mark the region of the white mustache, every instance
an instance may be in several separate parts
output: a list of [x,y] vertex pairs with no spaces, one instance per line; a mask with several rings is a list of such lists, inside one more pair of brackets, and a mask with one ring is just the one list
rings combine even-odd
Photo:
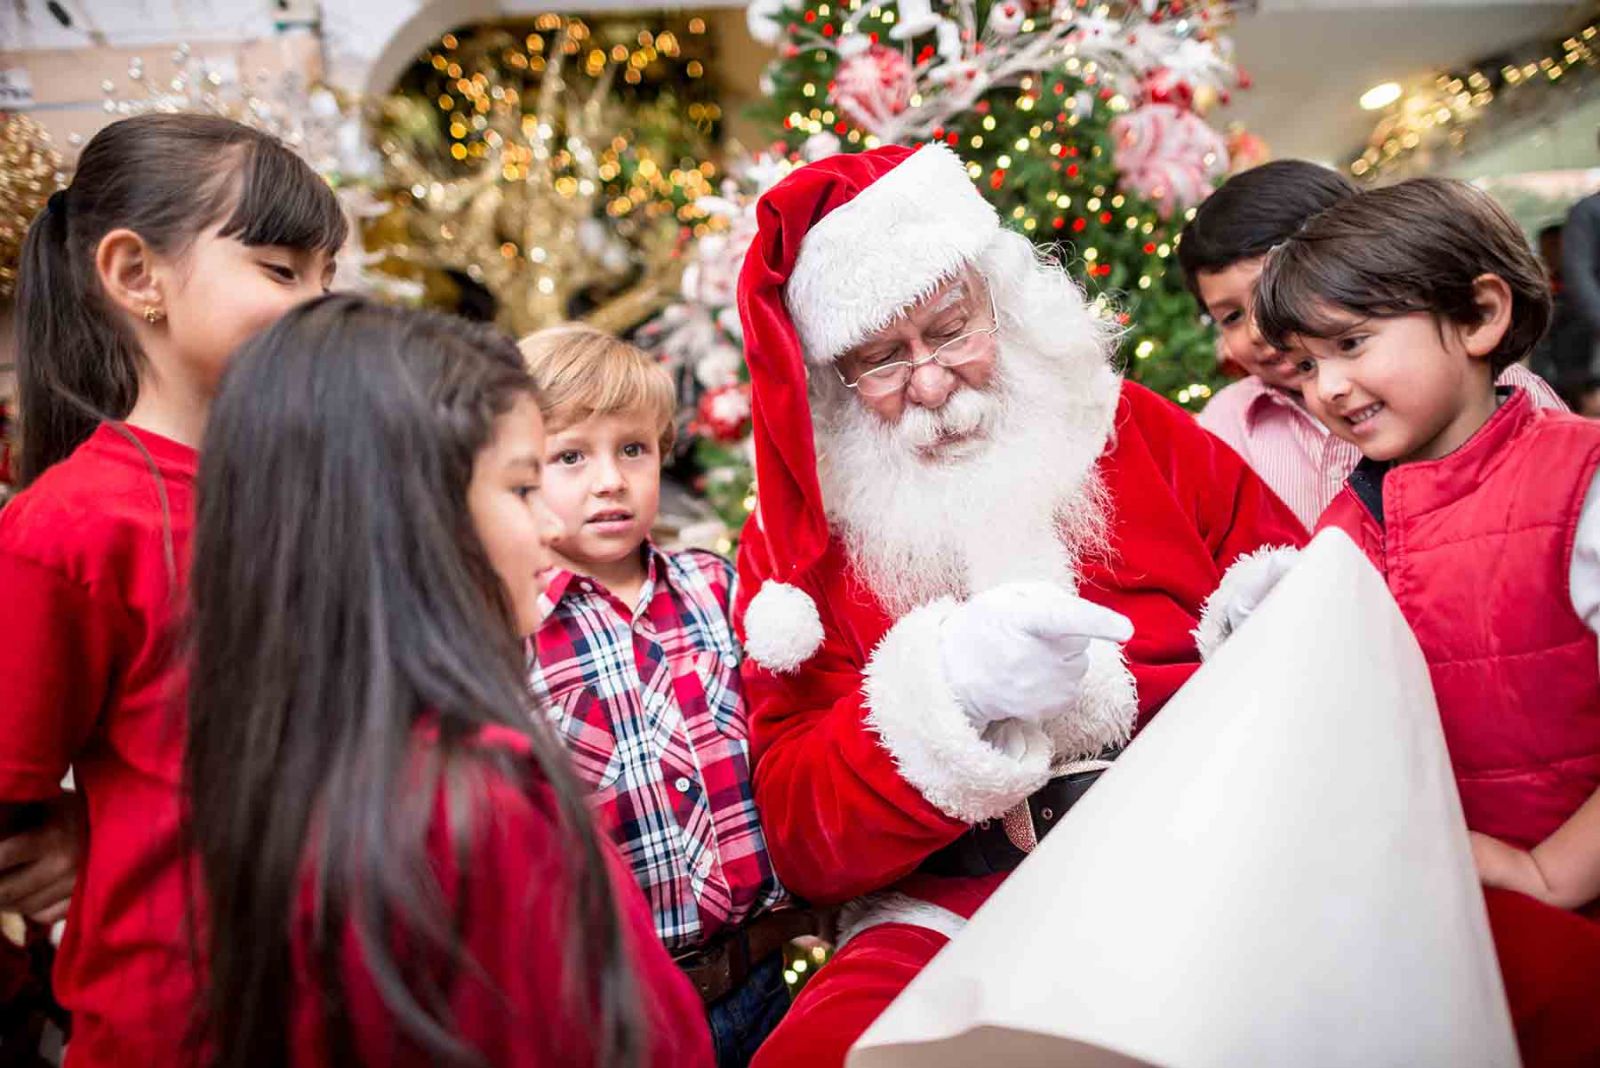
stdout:
[[1003,401],[993,393],[970,388],[963,388],[951,396],[944,406],[934,411],[909,404],[893,428],[893,434],[907,449],[918,450],[931,446],[946,437],[967,435],[994,426],[1001,412]]

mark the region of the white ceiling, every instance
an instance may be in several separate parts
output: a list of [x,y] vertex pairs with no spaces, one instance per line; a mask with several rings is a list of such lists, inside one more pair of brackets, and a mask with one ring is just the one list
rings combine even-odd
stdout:
[[1465,2],[1453,0],[1400,3],[1359,0],[1261,0],[1255,13],[1241,16],[1232,30],[1238,60],[1254,80],[1254,88],[1234,94],[1232,105],[1217,112],[1222,121],[1241,121],[1266,140],[1274,155],[1341,163],[1347,152],[1363,144],[1377,117],[1361,109],[1356,101],[1362,92],[1379,82],[1421,83],[1440,68],[1469,63],[1526,41],[1568,29],[1591,5],[1547,0],[1519,2]]

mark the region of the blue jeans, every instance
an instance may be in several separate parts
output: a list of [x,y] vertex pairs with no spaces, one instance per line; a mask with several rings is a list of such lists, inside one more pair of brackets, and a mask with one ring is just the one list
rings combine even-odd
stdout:
[[789,1008],[791,998],[783,976],[784,955],[779,951],[753,968],[742,985],[729,992],[709,1008],[708,1018],[718,1068],[745,1068],[759,1046],[775,1028]]

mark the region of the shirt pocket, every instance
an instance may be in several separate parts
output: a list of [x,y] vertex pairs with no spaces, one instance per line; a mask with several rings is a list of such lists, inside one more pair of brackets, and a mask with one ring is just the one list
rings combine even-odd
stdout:
[[748,727],[739,671],[739,654],[736,647],[697,650],[693,659],[694,668],[703,689],[707,709],[715,727],[723,736],[741,743],[747,742]]
[[586,685],[577,683],[547,697],[547,717],[559,740],[567,750],[579,777],[594,788],[603,802],[614,789],[622,771],[622,762],[608,710]]

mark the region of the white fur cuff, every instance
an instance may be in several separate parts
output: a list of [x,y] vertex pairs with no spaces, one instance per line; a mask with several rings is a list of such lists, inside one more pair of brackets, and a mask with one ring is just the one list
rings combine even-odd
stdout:
[[1126,664],[1122,647],[1114,642],[1096,639],[1089,643],[1087,654],[1089,661],[1079,698],[1070,713],[1045,721],[1043,726],[1054,748],[1055,768],[1096,756],[1109,747],[1120,747],[1128,742],[1137,716],[1138,700],[1135,681]]
[[1051,748],[1046,738],[1035,730],[1019,756],[1009,755],[982,739],[945,679],[939,656],[940,625],[957,603],[942,598],[908,613],[888,631],[873,653],[865,671],[864,690],[868,708],[867,720],[895,761],[900,774],[932,804],[950,817],[970,823],[998,817],[1045,783],[1050,776]]
[[841,907],[837,923],[836,950],[842,949],[849,940],[866,930],[886,924],[902,924],[934,931],[952,939],[965,927],[967,920],[949,909],[896,891],[874,893],[848,902]]
[[1202,660],[1208,660],[1232,632],[1262,601],[1298,557],[1299,550],[1291,547],[1267,546],[1240,557],[1229,568],[1203,607],[1199,624],[1192,633]]

